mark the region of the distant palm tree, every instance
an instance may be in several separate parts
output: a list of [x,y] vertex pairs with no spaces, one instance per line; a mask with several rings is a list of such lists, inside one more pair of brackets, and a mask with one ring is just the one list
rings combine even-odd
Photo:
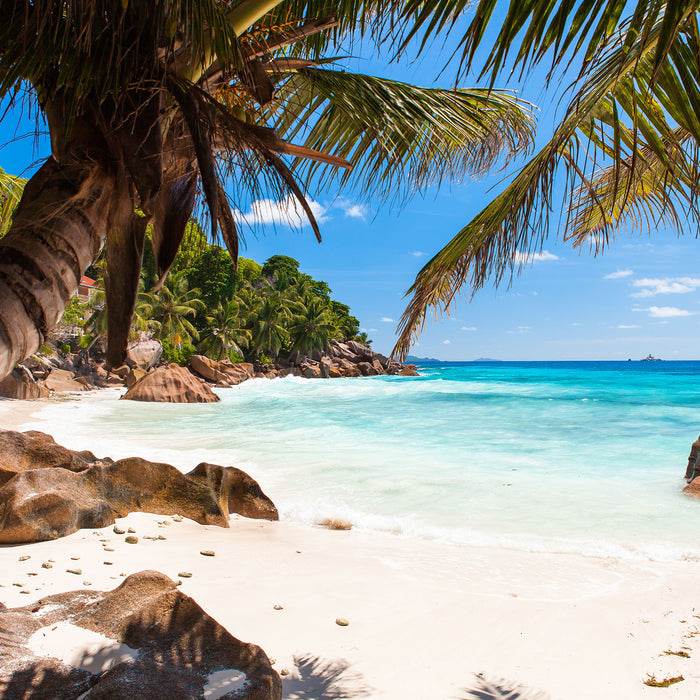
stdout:
[[245,311],[237,300],[231,300],[225,304],[219,303],[214,312],[206,317],[207,327],[203,333],[202,340],[199,347],[202,352],[213,359],[219,360],[223,357],[230,357],[232,350],[242,357],[243,353],[241,346],[246,347],[250,341],[252,336],[251,331],[245,328]]
[[262,298],[260,304],[253,310],[252,321],[252,342],[257,352],[263,351],[275,359],[280,351],[288,342],[289,336],[286,325],[293,318],[288,306],[279,295],[271,294]]
[[300,304],[298,309],[289,326],[289,330],[291,345],[291,350],[297,350],[304,354],[309,354],[314,350],[323,351],[328,345],[330,340],[334,335],[337,329],[332,324],[330,312],[323,300],[317,297],[308,297],[305,302]]
[[149,292],[149,299],[145,313],[158,324],[153,335],[156,339],[167,340],[175,347],[181,347],[183,344],[199,338],[197,330],[193,324],[188,318],[194,318],[198,312],[204,311],[205,305],[198,297],[199,289],[189,289],[185,269],[175,274],[169,275],[158,292]]

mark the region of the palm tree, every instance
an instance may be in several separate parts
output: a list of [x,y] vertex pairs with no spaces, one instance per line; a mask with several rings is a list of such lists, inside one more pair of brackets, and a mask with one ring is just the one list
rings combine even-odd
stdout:
[[286,327],[292,316],[287,304],[283,303],[279,295],[271,294],[262,298],[261,303],[253,310],[252,331],[252,342],[257,352],[263,351],[274,359],[289,340],[289,334]]
[[189,289],[187,279],[185,275],[186,269],[178,273],[169,275],[158,292],[149,294],[150,301],[149,308],[143,312],[157,323],[153,337],[168,341],[175,347],[180,347],[184,344],[199,338],[197,330],[188,317],[192,318],[205,309],[205,305],[199,298],[199,289]]
[[297,350],[304,354],[308,354],[315,349],[322,352],[328,345],[336,330],[331,321],[331,317],[328,306],[319,297],[307,297],[290,324],[289,329],[291,344],[291,350]]
[[[137,293],[146,226],[153,224],[152,242],[160,283],[170,268],[200,190],[206,201],[214,234],[219,234],[236,260],[238,241],[236,224],[222,184],[229,176],[242,196],[257,195],[268,186],[294,194],[318,234],[318,227],[304,195],[305,184],[361,185],[365,191],[402,196],[447,177],[460,177],[487,169],[504,151],[514,153],[530,143],[533,124],[528,105],[505,91],[423,88],[329,68],[329,59],[355,38],[369,37],[398,56],[408,51],[402,39],[420,19],[421,36],[427,39],[441,28],[423,20],[451,3],[389,1],[342,2],[335,0],[174,0],[166,3],[111,0],[3,0],[0,4],[0,98],[26,99],[46,117],[53,152],[27,184],[11,226],[0,245],[0,276],[0,377],[41,344],[75,290],[85,269],[104,247],[110,364],[122,364]],[[301,159],[292,172],[280,153]]]
[[225,304],[219,303],[211,315],[206,317],[207,327],[203,335],[200,348],[205,354],[218,360],[225,356],[230,357],[232,350],[242,357],[243,353],[240,346],[247,346],[252,336],[251,331],[245,328],[245,311],[236,300],[231,300]]
[[[393,354],[403,358],[423,326],[428,312],[447,313],[464,287],[472,295],[490,280],[495,286],[519,272],[532,253],[540,251],[549,230],[549,214],[558,210],[556,183],[561,182],[560,169],[565,171],[567,188],[561,203],[567,220],[564,238],[577,246],[588,245],[596,254],[608,246],[622,226],[673,225],[679,233],[685,232],[681,217],[687,217],[698,227],[700,211],[697,205],[700,177],[700,3],[694,1],[664,2],[656,0],[545,3],[536,1],[510,4],[505,14],[493,14],[498,0],[480,0],[472,21],[461,38],[463,68],[469,68],[494,16],[501,26],[481,71],[493,82],[502,71],[527,71],[550,56],[553,69],[580,61],[579,73],[564,117],[545,146],[516,172],[507,187],[422,268],[407,295],[412,296],[399,326],[399,337]],[[426,5],[410,0],[407,12],[418,12],[413,32],[424,23],[436,21]],[[447,28],[448,10],[436,24]]]
[[19,202],[26,183],[26,179],[11,175],[0,168],[0,237],[2,237],[8,229],[12,221],[12,216]]

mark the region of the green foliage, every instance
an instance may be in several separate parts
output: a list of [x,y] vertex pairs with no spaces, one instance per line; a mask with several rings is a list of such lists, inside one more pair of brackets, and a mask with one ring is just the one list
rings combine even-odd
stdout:
[[243,258],[238,258],[238,270],[236,274],[236,281],[240,283],[244,281],[246,282],[253,283],[261,278],[263,266],[251,259]]
[[292,278],[299,274],[299,262],[292,257],[281,255],[274,255],[266,261],[262,268],[262,275],[272,278],[277,277],[281,273]]
[[46,356],[50,356],[54,354],[54,350],[50,343],[46,342],[41,345],[41,347],[37,350],[37,354]]
[[273,362],[274,361],[263,352],[259,352],[257,360],[258,359],[261,364],[272,364]]
[[196,352],[196,347],[189,342],[174,343],[167,337],[161,339],[163,350],[163,359],[170,363],[176,363],[182,366],[187,364]]
[[71,352],[71,346],[67,343],[63,342],[59,342],[57,347],[62,353],[66,354],[70,354]]
[[61,319],[61,322],[68,325],[74,325],[82,327],[85,323],[84,318],[85,314],[89,307],[88,303],[82,303],[79,299],[77,295],[74,295],[69,301],[65,309]]

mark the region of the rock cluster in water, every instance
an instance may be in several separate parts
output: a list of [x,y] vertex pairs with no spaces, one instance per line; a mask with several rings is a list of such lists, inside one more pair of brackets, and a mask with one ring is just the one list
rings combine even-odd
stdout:
[[98,459],[90,452],[73,452],[55,443],[52,437],[39,432],[0,431],[0,544],[14,544],[55,539],[84,528],[104,527],[136,510],[165,515],[176,513],[201,523],[227,527],[230,513],[237,513],[246,517],[278,520],[277,509],[255,480],[240,469],[203,463],[186,475],[172,466],[136,458],[118,460]]
[[251,378],[273,378],[291,375],[308,378],[330,378],[386,375],[417,376],[416,365],[404,365],[382,355],[355,341],[344,343],[333,341],[323,353],[315,351],[308,355],[296,352],[274,364],[248,363],[232,363],[228,360],[216,361],[200,355],[192,356],[188,369],[161,362],[162,346],[156,340],[142,340],[130,346],[125,366],[110,369],[103,361],[97,361],[84,351],[66,355],[58,351],[52,357],[32,356],[16,367],[10,375],[0,382],[0,397],[20,399],[33,399],[47,397],[56,392],[75,392],[108,387],[126,387],[128,391],[123,398],[141,401],[202,403],[220,400],[209,386],[227,389]]
[[683,490],[685,494],[700,498],[700,463],[697,462],[700,455],[700,437],[692,445],[686,469],[685,478],[687,482],[687,486]]
[[[178,591],[175,582],[157,571],[144,571],[130,576],[115,590],[107,592],[81,590],[49,596],[23,608],[8,609],[0,604],[0,697],[102,700],[152,699],[159,698],[180,699],[205,697],[224,670],[239,681],[226,696],[250,700],[281,700],[282,684],[264,651],[256,645],[240,641],[203,611],[194,600]],[[53,637],[59,647],[63,631],[104,638],[102,647],[68,663],[37,651],[37,638],[44,644]],[[57,656],[66,649],[56,649]]]

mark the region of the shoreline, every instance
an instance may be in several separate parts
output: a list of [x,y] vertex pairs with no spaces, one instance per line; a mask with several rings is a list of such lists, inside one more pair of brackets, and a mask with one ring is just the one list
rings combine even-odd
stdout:
[[[230,528],[225,529],[144,513],[134,513],[117,521],[120,528],[134,527],[140,542],[132,546],[110,528],[82,530],[59,540],[0,548],[0,601],[9,607],[25,606],[45,595],[84,588],[107,590],[119,585],[125,575],[152,568],[182,582],[181,589],[240,640],[260,644],[282,674],[285,698],[304,697],[342,698],[365,697],[399,700],[488,698],[489,687],[521,692],[523,697],[557,700],[632,699],[649,697],[692,698],[700,696],[700,674],[693,661],[700,653],[700,605],[696,605],[700,561],[666,562],[565,553],[552,553],[442,542],[378,532],[339,531],[288,522],[257,521],[233,515]],[[18,429],[54,399],[0,403],[0,426]],[[685,680],[660,691],[642,683],[651,675],[659,680],[683,675]],[[215,550],[214,558],[200,555],[201,550]],[[348,619],[348,627],[337,626],[336,618]],[[40,567],[48,559],[55,560],[51,569]],[[65,570],[80,567],[80,576]],[[163,535],[165,540],[143,539]]]

